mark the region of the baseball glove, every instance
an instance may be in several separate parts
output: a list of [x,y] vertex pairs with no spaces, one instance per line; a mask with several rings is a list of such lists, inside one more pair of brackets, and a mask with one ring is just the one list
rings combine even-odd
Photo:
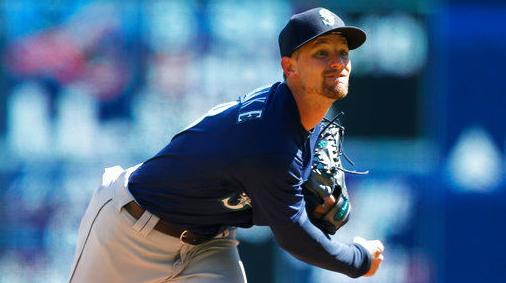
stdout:
[[331,121],[325,119],[322,123],[323,128],[318,139],[315,149],[311,173],[307,181],[303,184],[302,189],[309,217],[312,223],[325,233],[333,235],[341,227],[346,224],[349,218],[351,209],[351,205],[345,182],[345,172],[357,174],[367,174],[367,172],[361,172],[348,170],[343,167],[341,160],[341,155],[351,162],[342,152],[342,143],[344,132],[344,127],[334,122],[339,115]]

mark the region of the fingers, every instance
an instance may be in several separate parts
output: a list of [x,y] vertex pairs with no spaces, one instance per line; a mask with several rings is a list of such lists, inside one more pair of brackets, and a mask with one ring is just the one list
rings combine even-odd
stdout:
[[379,268],[379,267],[383,260],[383,256],[382,254],[377,257],[373,257],[369,271],[363,276],[368,277],[369,277],[374,275],[377,271]]
[[382,242],[378,240],[373,241],[377,244],[377,247],[382,254],[384,251],[384,246]]
[[325,205],[330,208],[331,207],[333,207],[336,202],[336,200],[334,196],[332,195],[330,195],[324,199]]
[[372,276],[376,273],[384,259],[384,258],[383,254],[378,251],[377,253],[373,255],[370,269],[369,270],[364,276],[368,277]]
[[330,195],[325,198],[323,203],[315,208],[314,212],[315,216],[319,217],[323,215],[329,211],[334,205],[336,202],[335,197],[332,195]]
[[363,246],[373,255],[378,255],[384,252],[384,246],[381,241],[377,240],[367,240],[359,236],[355,236],[353,240],[354,243],[359,244]]
[[375,248],[373,254],[374,256],[378,256],[382,254],[384,251],[384,246],[381,241],[377,240],[373,240],[375,241],[372,241],[375,246]]

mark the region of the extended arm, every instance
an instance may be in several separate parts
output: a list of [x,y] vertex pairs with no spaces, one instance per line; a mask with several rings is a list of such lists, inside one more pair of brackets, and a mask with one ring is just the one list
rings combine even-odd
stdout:
[[270,226],[276,240],[282,248],[297,258],[309,264],[333,271],[342,273],[354,278],[367,274],[370,270],[372,259],[372,253],[361,244],[346,244],[332,241],[308,219],[304,199],[301,191],[299,174],[297,171],[296,162],[292,163],[290,170],[283,169],[283,166],[277,166],[276,160],[271,157],[270,163],[256,164],[252,161],[248,162],[250,170],[257,170],[252,176],[264,176],[260,178],[255,177],[248,179],[247,193],[252,198],[253,216],[254,224]]
[[356,244],[349,245],[337,242],[332,242],[317,228],[310,222],[304,211],[297,222],[291,223],[284,225],[273,225],[271,228],[279,245],[288,252],[297,258],[307,263],[329,270],[342,273],[354,278],[364,275],[369,271],[371,260],[370,256],[366,249],[360,245]]

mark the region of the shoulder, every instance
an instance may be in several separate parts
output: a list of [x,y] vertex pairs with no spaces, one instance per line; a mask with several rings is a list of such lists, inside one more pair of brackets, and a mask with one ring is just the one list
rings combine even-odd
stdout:
[[251,156],[246,156],[240,159],[235,165],[234,171],[237,175],[238,179],[248,183],[250,179],[254,179],[254,184],[259,177],[264,182],[272,182],[277,183],[281,181],[288,184],[296,184],[300,183],[301,167],[296,153],[284,151],[286,152],[280,152],[273,154],[262,154]]
[[239,100],[237,119],[237,123],[240,124],[247,123],[253,120],[261,121],[265,119],[265,113],[271,108],[267,106],[272,104],[272,99],[273,95],[277,90],[280,83],[278,82],[270,86],[262,87],[256,89],[243,96],[239,97],[238,102]]

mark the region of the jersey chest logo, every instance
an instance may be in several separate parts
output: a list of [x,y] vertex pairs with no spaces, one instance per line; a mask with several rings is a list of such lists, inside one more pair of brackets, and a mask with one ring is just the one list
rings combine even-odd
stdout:
[[250,209],[252,206],[250,197],[244,192],[240,192],[242,193],[235,193],[230,196],[226,198],[221,200],[223,206],[228,209],[230,210],[237,211],[241,210]]

